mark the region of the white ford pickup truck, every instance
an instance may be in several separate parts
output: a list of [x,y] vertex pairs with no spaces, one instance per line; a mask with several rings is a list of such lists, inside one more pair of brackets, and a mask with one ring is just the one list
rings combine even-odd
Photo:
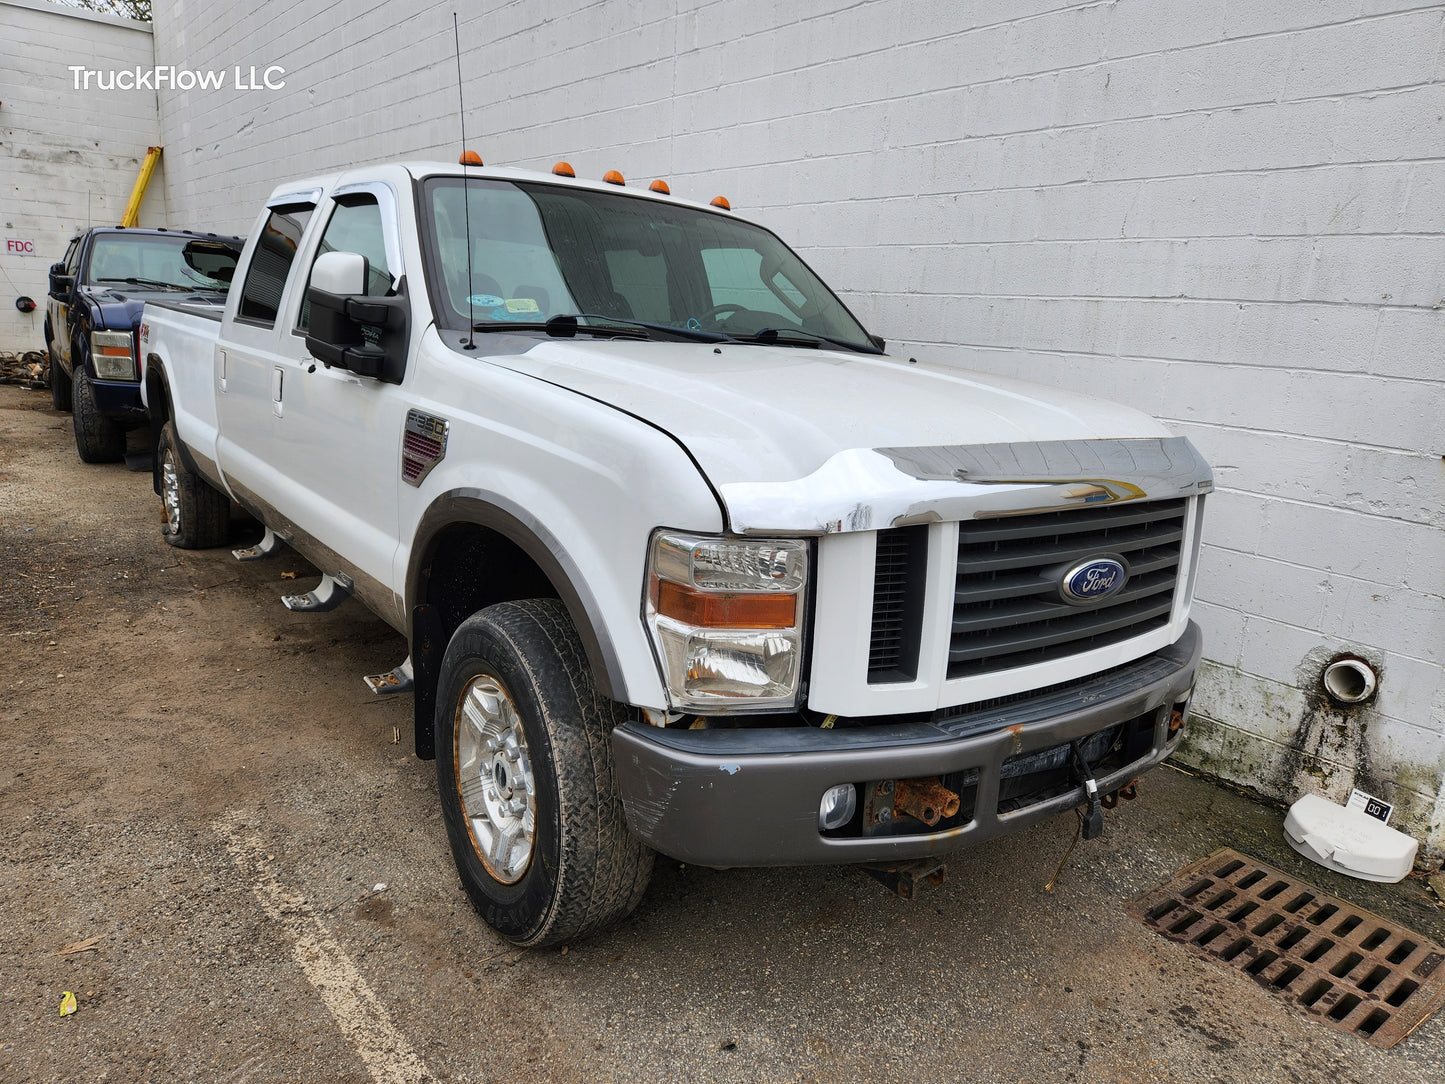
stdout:
[[440,798],[461,878],[482,917],[518,945],[559,944],[627,915],[645,890],[655,851],[709,867],[851,862],[872,869],[906,896],[954,850],[1076,808],[1089,838],[1112,803],[1178,743],[1201,650],[1189,611],[1210,471],[1190,444],[1134,410],[1043,387],[889,355],[805,264],[769,231],[713,205],[571,176],[426,163],[366,167],[280,186],[255,221],[222,315],[159,301],[146,306],[140,342],[167,541],[187,548],[225,542],[231,498],[264,523],[267,536],[241,559],[293,546],[325,574],[315,590],[282,600],[294,610],[330,608],[353,594],[406,637],[410,654],[392,673],[367,678],[375,691],[414,693],[416,755],[436,759]]

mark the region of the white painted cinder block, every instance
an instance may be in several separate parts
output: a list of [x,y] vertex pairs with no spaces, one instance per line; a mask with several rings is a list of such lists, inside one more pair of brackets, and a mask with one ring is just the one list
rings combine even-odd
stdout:
[[[153,67],[153,44],[150,26],[55,6],[38,0],[0,0],[5,50],[0,73],[0,291],[0,351],[43,350],[43,324],[49,265],[62,258],[70,238],[90,224],[119,224],[148,146],[161,144],[155,92],[76,90],[70,64],[103,71]],[[166,225],[162,163],[155,174],[141,209],[140,225]],[[34,252],[10,253],[3,242],[11,238],[34,242]],[[38,307],[28,316],[17,311],[15,299],[29,295]]]
[[[564,158],[589,177],[617,167],[635,184],[665,175],[678,195],[707,199],[719,193],[787,236],[875,330],[912,355],[1050,382],[1132,403],[1175,423],[1217,466],[1220,491],[1209,500],[1199,610],[1213,662],[1199,685],[1196,762],[1288,801],[1326,776],[1332,799],[1356,785],[1397,800],[1397,823],[1421,837],[1427,858],[1444,857],[1445,646],[1445,444],[1445,260],[1440,260],[1445,131],[1442,9],[1405,0],[1117,0],[1107,3],[818,0],[791,6],[760,0],[575,0],[535,6],[489,0],[466,8],[461,21],[468,140],[487,161],[544,169]],[[256,202],[280,179],[398,155],[454,158],[458,144],[450,4],[307,0],[220,8],[194,0],[156,0],[157,59],[193,68],[275,63],[287,68],[284,92],[160,94],[173,219],[210,229],[249,229]],[[1322,713],[1315,685],[1324,660],[1348,650],[1380,662],[1379,698],[1355,713]]]

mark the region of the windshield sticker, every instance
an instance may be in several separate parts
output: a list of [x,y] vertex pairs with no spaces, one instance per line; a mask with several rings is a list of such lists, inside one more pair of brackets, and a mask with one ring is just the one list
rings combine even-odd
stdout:
[[511,314],[534,314],[541,311],[536,300],[529,298],[510,298],[505,301],[507,312]]
[[500,306],[504,303],[502,298],[496,295],[484,294],[471,295],[468,299],[468,303],[473,306],[480,307],[496,307]]
[[488,316],[489,321],[527,322],[534,321],[537,315],[536,311],[526,312],[519,312],[511,311],[505,308],[499,308],[491,312]]

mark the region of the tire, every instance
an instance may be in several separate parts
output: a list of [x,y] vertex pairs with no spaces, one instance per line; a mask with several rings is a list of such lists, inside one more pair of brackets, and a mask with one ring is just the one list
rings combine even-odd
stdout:
[[73,426],[77,450],[82,461],[89,463],[117,462],[124,457],[126,441],[125,429],[113,419],[101,414],[97,405],[92,384],[83,364],[76,364],[73,375]]
[[49,381],[53,409],[63,412],[70,412],[73,407],[72,387],[70,379],[66,376],[53,341],[47,341],[47,349],[49,360]]
[[211,486],[209,482],[188,470],[179,450],[180,446],[173,421],[168,421],[161,430],[155,453],[161,488],[162,536],[170,545],[185,549],[209,548],[223,545],[229,536],[230,502],[228,496]]
[[626,718],[621,707],[597,693],[581,643],[562,604],[547,598],[497,604],[472,615],[453,634],[441,664],[436,712],[437,774],[443,817],[464,888],[481,917],[509,942],[537,948],[585,937],[627,916],[641,900],[651,873],[654,853],[628,832],[611,755],[610,730]]

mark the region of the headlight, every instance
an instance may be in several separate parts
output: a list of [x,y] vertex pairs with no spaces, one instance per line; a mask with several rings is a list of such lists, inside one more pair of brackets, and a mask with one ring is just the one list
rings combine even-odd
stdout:
[[808,543],[796,540],[726,538],[657,532],[651,540],[645,615],[663,671],[671,707],[708,713],[779,710],[796,706],[801,665],[804,594],[808,571]]
[[91,353],[97,377],[108,380],[138,380],[138,373],[135,356],[133,336],[128,332],[94,331],[91,335]]

